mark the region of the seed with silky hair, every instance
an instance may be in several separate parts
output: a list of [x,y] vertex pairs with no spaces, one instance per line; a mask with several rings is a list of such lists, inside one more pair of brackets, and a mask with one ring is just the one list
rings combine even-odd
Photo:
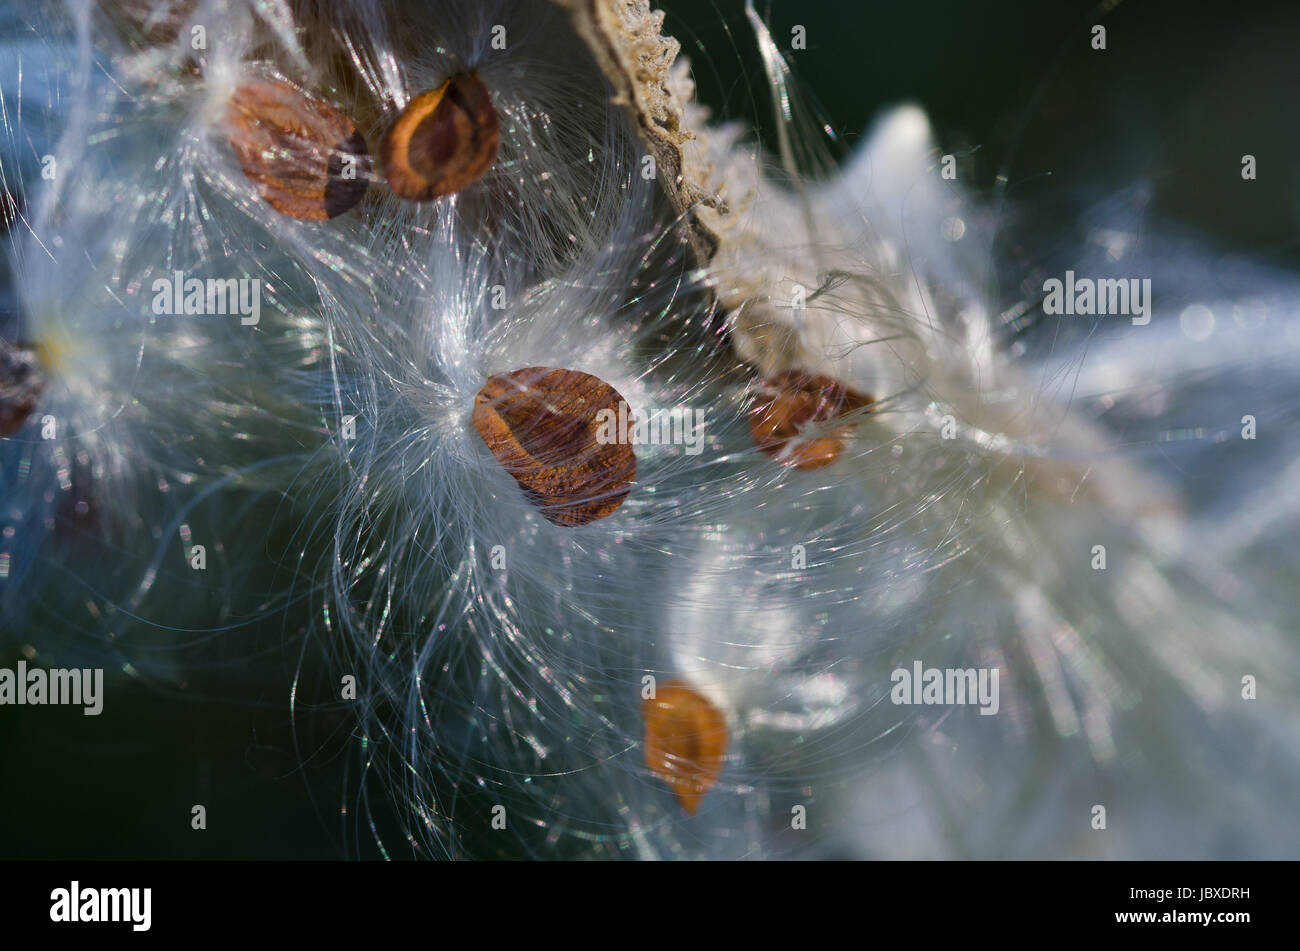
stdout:
[[669,785],[683,810],[690,815],[696,814],[706,794],[716,783],[721,773],[727,742],[726,720],[722,712],[702,694],[680,680],[672,680],[658,686],[653,697],[642,702],[642,713],[645,727],[644,754],[647,767]]
[[499,120],[487,88],[475,73],[454,75],[437,88],[415,97],[401,113],[381,144],[381,166],[390,188],[400,197],[417,202],[426,202],[464,190],[480,178],[495,162],[500,140]]
[[604,408],[616,412],[623,397],[612,387],[592,374],[547,367],[531,367],[491,377],[476,396],[471,422],[491,452],[547,520],[561,526],[579,526],[612,514],[626,499],[636,473],[636,456],[630,444],[600,442],[598,416]]
[[365,195],[372,169],[366,142],[351,119],[335,107],[282,80],[255,80],[237,87],[227,109],[228,138],[245,175],[259,186],[260,195],[276,210],[294,219],[323,221],[336,217],[353,208]]
[[818,469],[832,464],[839,456],[852,428],[849,424],[828,428],[817,424],[826,423],[871,404],[874,400],[826,376],[792,371],[763,380],[749,416],[752,439],[757,447],[781,464],[803,470]]

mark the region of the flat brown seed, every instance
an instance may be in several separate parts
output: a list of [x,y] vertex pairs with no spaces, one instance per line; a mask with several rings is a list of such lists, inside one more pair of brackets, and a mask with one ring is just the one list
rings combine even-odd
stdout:
[[636,473],[636,458],[631,444],[599,441],[602,428],[601,409],[617,414],[622,395],[597,377],[577,371],[545,367],[531,367],[491,377],[476,396],[471,422],[491,452],[547,520],[561,526],[579,526],[614,513],[629,493]]
[[721,773],[728,739],[724,714],[705,697],[682,681],[672,680],[656,687],[655,697],[642,702],[642,713],[645,727],[644,750],[646,766],[657,776],[667,782],[684,811],[692,815],[696,814],[704,797],[716,783]]
[[500,123],[488,90],[475,73],[453,75],[441,85],[414,98],[401,113],[381,144],[381,165],[390,188],[400,197],[417,202],[429,201],[464,190],[480,178],[494,163],[500,143]]
[[288,82],[277,80],[255,80],[240,86],[231,97],[227,111],[228,137],[245,175],[258,186],[262,196],[274,209],[294,219],[323,221],[339,216],[354,207],[366,193],[371,173],[371,162],[365,140],[350,118],[331,105],[313,97]]
[[40,368],[37,354],[34,350],[0,341],[0,437],[10,437],[17,433],[36,408],[38,398],[45,385],[45,378]]
[[762,381],[749,417],[751,435],[756,446],[779,463],[803,470],[812,470],[831,465],[838,457],[852,427],[847,425],[827,430],[819,425],[875,402],[871,397],[860,393],[827,376],[790,371]]

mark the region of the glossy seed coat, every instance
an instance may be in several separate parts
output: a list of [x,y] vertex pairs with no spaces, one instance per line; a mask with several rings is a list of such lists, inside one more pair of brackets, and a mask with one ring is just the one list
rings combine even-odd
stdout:
[[683,810],[690,815],[696,814],[705,796],[716,783],[721,773],[728,739],[725,716],[717,707],[701,694],[682,681],[674,680],[657,686],[655,698],[642,701],[642,712],[645,728],[644,748],[645,762],[650,771],[669,785]]
[[595,376],[577,371],[545,367],[531,367],[491,377],[476,396],[471,422],[491,452],[547,520],[561,526],[579,526],[612,514],[629,494],[636,472],[636,457],[631,445],[598,442],[598,415],[603,408],[617,413],[622,398],[618,392]]
[[371,175],[371,163],[366,142],[350,118],[331,105],[308,94],[288,82],[267,79],[248,82],[235,89],[227,109],[228,138],[245,175],[259,187],[260,194],[274,209],[294,219],[322,221],[337,217],[354,207],[365,195]]
[[401,113],[381,144],[381,167],[389,186],[397,196],[413,201],[426,202],[464,190],[480,178],[495,162],[500,142],[500,122],[487,88],[474,73],[454,75],[437,88],[415,97]]

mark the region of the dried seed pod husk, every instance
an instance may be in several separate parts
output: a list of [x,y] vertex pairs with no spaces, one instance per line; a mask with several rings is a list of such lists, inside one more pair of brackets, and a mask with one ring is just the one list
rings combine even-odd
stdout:
[[688,63],[680,54],[680,42],[663,32],[664,12],[652,9],[650,0],[553,0],[570,15],[575,31],[584,40],[613,89],[612,101],[622,106],[635,124],[648,152],[654,156],[660,186],[682,217],[697,263],[707,265],[728,233],[735,229],[740,216],[718,191],[724,177],[715,166],[707,111],[696,102]]
[[471,422],[491,452],[547,520],[560,526],[579,526],[612,514],[629,494],[636,471],[636,456],[630,444],[598,441],[601,409],[617,412],[623,397],[600,378],[577,371],[545,367],[531,367],[491,377],[476,396]]
[[475,73],[464,73],[450,77],[439,87],[415,97],[400,114],[381,144],[381,167],[390,187],[399,197],[418,202],[429,201],[464,190],[480,178],[494,164],[500,143],[500,122],[489,92]]
[[280,79],[259,79],[240,85],[232,96],[227,111],[228,137],[245,175],[259,186],[260,194],[274,209],[294,219],[324,221],[349,211],[364,197],[372,173],[367,144],[351,119],[335,107]]
[[692,815],[696,814],[704,797],[716,783],[721,773],[728,739],[725,715],[704,696],[682,681],[672,680],[658,686],[654,698],[642,701],[642,713],[645,727],[644,752],[646,765],[656,776],[667,782],[684,811]]
[[820,469],[836,461],[851,430],[848,425],[827,430],[816,425],[836,419],[872,403],[873,399],[826,376],[790,371],[762,381],[749,417],[751,435],[756,446],[781,464],[804,470]]
[[37,353],[31,349],[0,341],[0,437],[9,437],[16,434],[35,410],[39,396],[45,385],[45,376],[40,367]]

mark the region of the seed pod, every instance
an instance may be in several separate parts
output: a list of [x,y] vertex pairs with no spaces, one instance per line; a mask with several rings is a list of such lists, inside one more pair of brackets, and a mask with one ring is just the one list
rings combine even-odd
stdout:
[[44,375],[39,368],[37,354],[32,350],[0,341],[0,437],[10,437],[17,433],[35,409],[38,398],[45,385]]
[[636,471],[636,456],[630,444],[598,442],[599,414],[605,408],[617,414],[622,396],[599,378],[576,371],[544,367],[531,367],[491,377],[476,397],[471,421],[487,447],[547,520],[561,526],[578,526],[609,515],[618,508],[629,493]]
[[500,141],[499,120],[487,89],[475,73],[453,75],[436,89],[423,93],[412,100],[401,113],[381,144],[381,165],[389,186],[399,197],[418,202],[430,201],[465,189],[483,175],[495,161]]
[[[829,377],[791,371],[763,381],[749,417],[751,435],[756,446],[779,463],[803,470],[811,470],[828,466],[837,459],[852,428],[848,424],[830,430],[817,426],[875,402],[872,398],[845,386]],[[806,429],[815,429],[816,433],[808,434]]]
[[277,210],[294,219],[322,221],[339,216],[354,207],[366,193],[372,168],[365,140],[350,118],[332,106],[281,80],[255,80],[240,86],[232,96],[227,112],[228,138],[246,176],[259,186],[262,197]]
[[715,784],[721,773],[727,741],[726,721],[722,712],[706,698],[682,681],[674,680],[658,686],[654,698],[642,702],[642,713],[645,726],[644,750],[646,766],[657,776],[667,782],[684,811],[691,815],[696,814],[704,797]]

